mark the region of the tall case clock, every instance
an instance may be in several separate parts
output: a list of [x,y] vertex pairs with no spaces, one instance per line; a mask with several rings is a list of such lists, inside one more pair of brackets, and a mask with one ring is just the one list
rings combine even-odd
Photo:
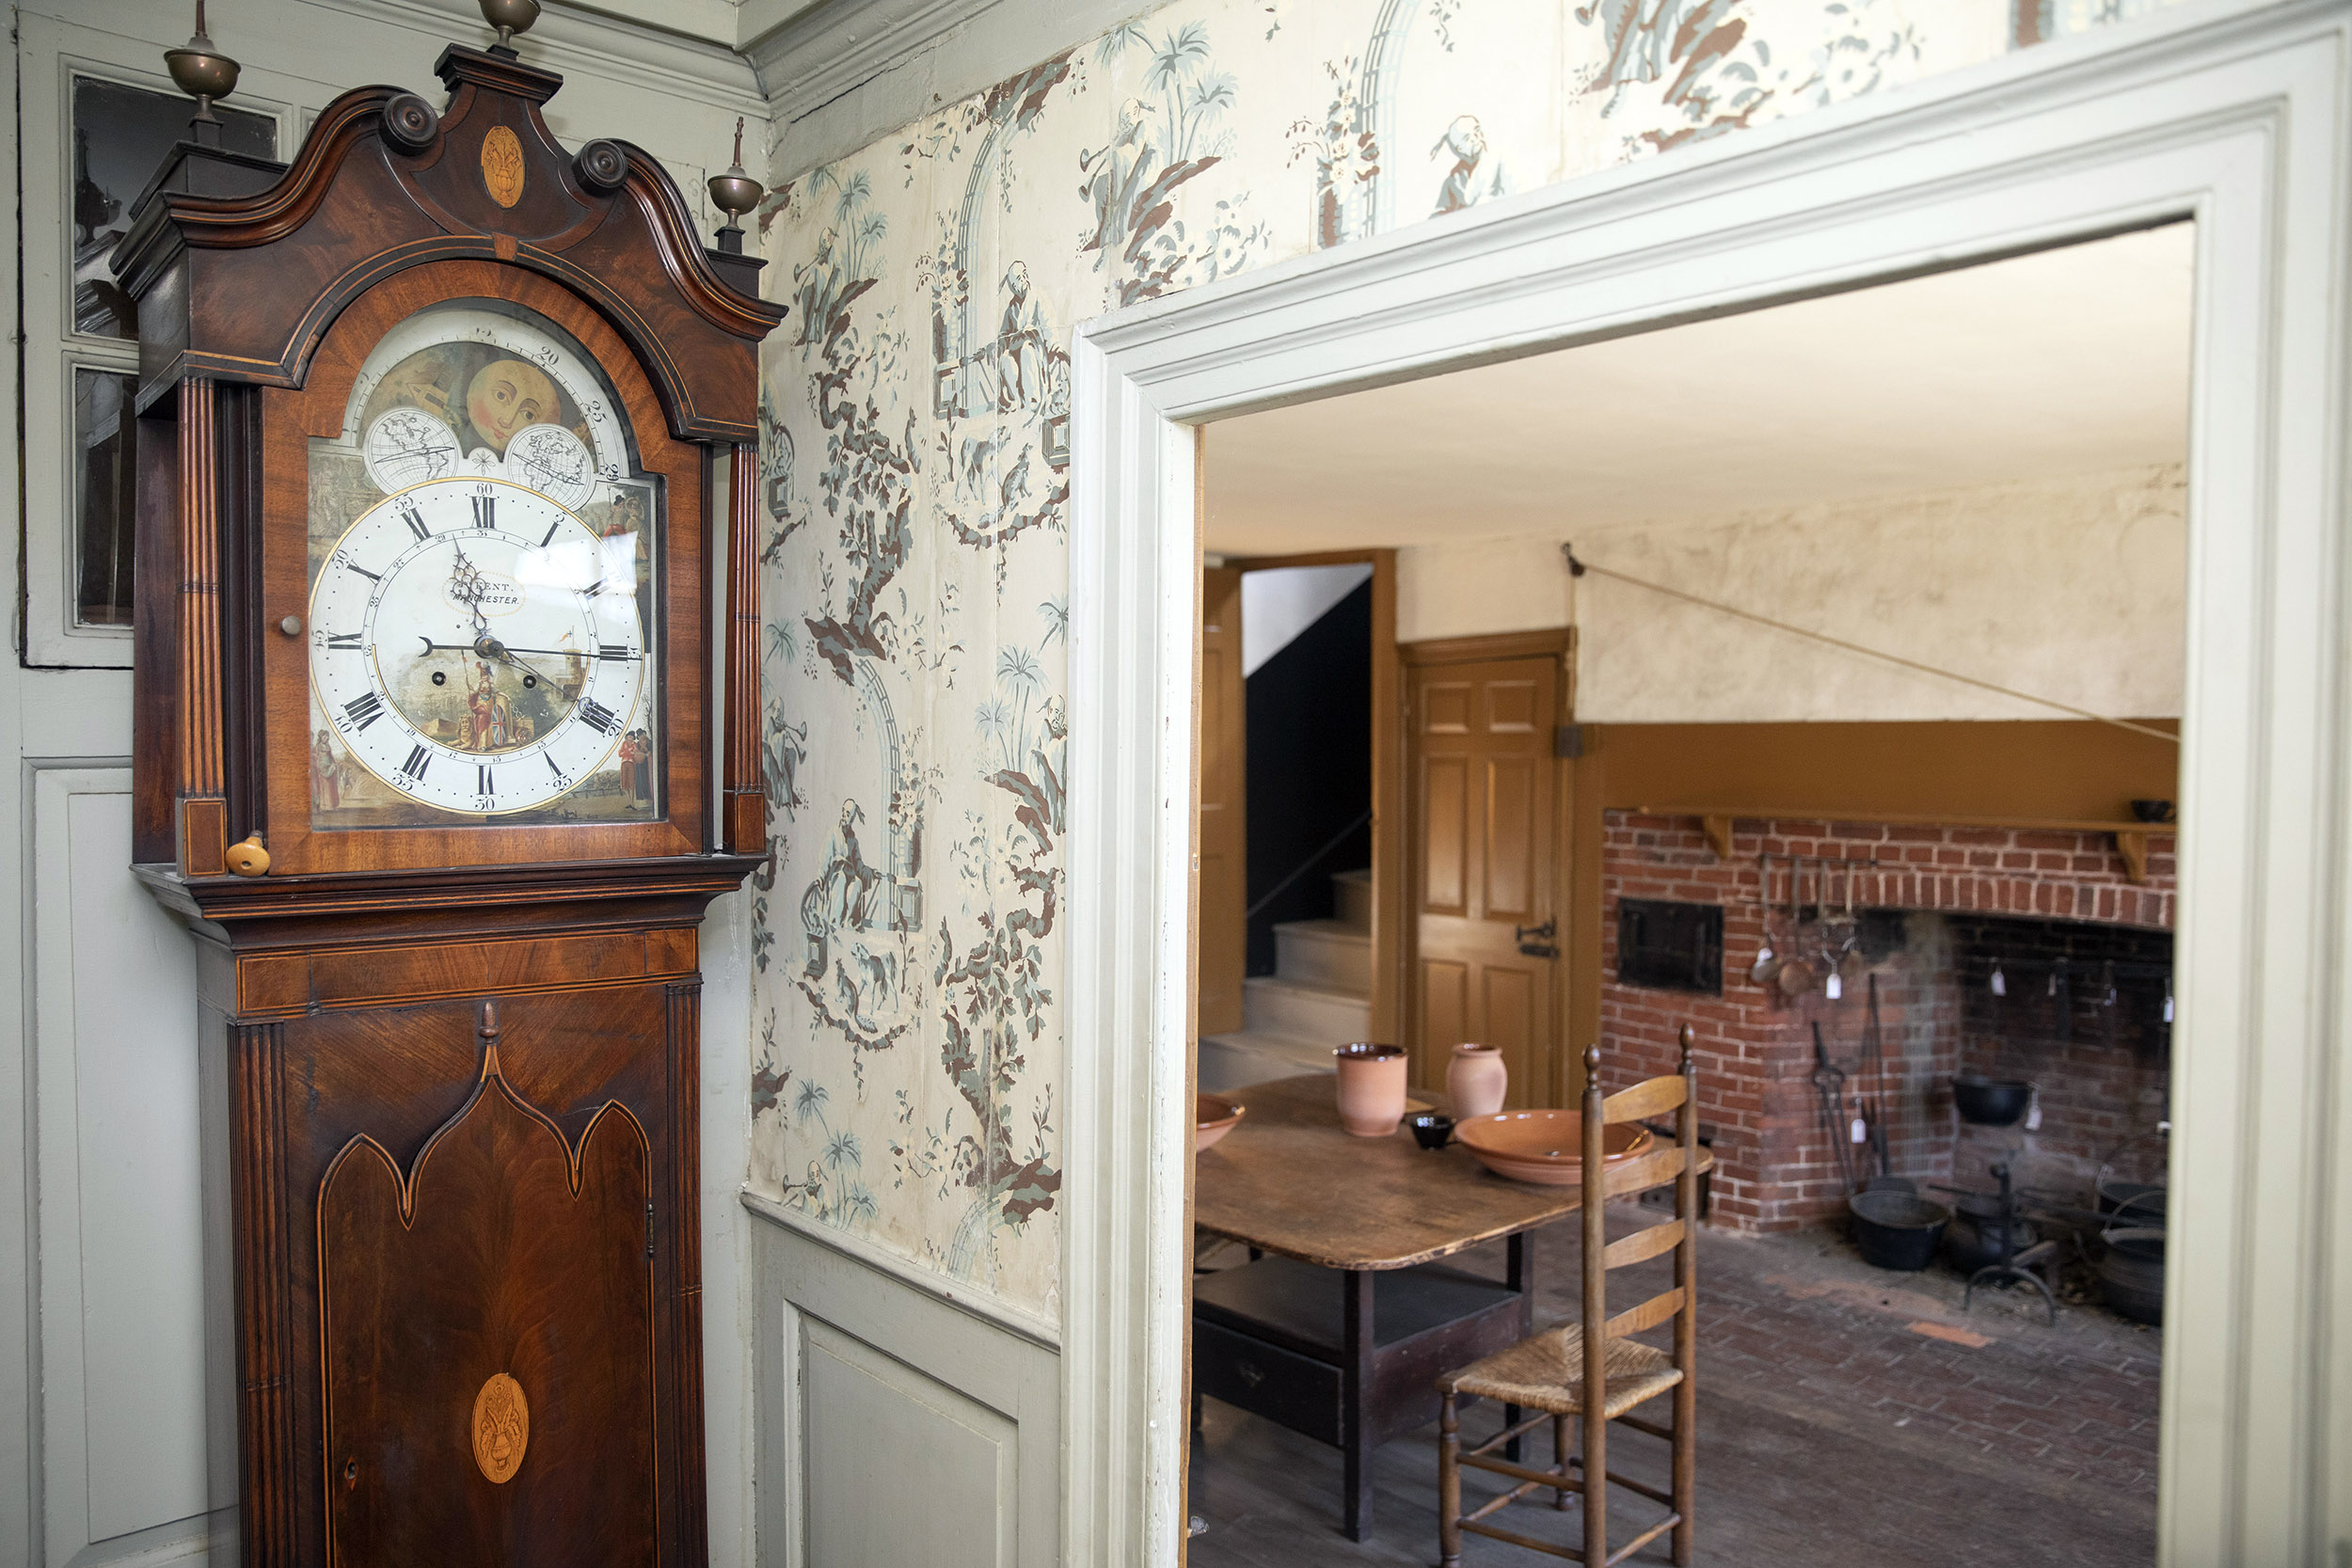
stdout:
[[537,11],[530,0],[484,0],[499,40],[440,55],[445,106],[391,87],[354,90],[326,106],[289,166],[224,150],[206,130],[235,69],[199,36],[170,60],[199,114],[145,194],[116,266],[139,307],[139,572],[135,656],[135,872],[198,935],[216,1431],[234,1418],[241,1560],[247,1565],[698,1564],[706,1560],[697,1199],[698,920],[764,853],[754,527],[757,347],[784,312],[761,301],[737,218],[759,195],[739,166],[712,185],[730,220],[707,247],[679,192],[651,155],[612,140],[564,150],[541,117],[562,78],[523,60],[511,36]]

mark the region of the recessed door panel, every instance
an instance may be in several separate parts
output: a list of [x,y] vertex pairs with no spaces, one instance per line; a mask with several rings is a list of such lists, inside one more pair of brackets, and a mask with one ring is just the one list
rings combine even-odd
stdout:
[[1421,816],[1423,868],[1422,908],[1426,911],[1460,913],[1468,908],[1467,882],[1470,796],[1467,759],[1458,755],[1426,757],[1422,769],[1422,797],[1425,806]]
[[1423,715],[1422,733],[1434,736],[1461,736],[1469,734],[1475,694],[1473,687],[1460,682],[1432,681],[1424,688],[1416,710]]
[[1526,922],[1539,876],[1534,813],[1540,785],[1539,771],[1548,778],[1551,764],[1519,756],[1491,758],[1486,764],[1486,832],[1484,841],[1484,912],[1489,919]]
[[[1544,721],[1544,711],[1538,709],[1538,683],[1533,679],[1490,681],[1484,688],[1487,733],[1497,735],[1524,735],[1533,733]],[[1545,697],[1545,710],[1549,705],[1549,698]]]
[[1450,960],[1424,960],[1421,967],[1422,1018],[1422,1037],[1448,1052],[1453,1046],[1468,1037],[1470,965]]

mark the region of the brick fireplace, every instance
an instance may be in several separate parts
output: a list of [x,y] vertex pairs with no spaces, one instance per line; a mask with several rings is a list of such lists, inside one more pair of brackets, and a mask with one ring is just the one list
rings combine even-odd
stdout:
[[[1829,1060],[1849,1073],[1835,1127],[1841,1137],[1857,1092],[1883,1103],[1894,1174],[1983,1187],[1991,1163],[2009,1158],[2022,1184],[2065,1202],[2084,1203],[2103,1162],[2122,1180],[2160,1180],[2165,1148],[2153,1131],[2165,1113],[2174,867],[2171,836],[2151,836],[2138,882],[2108,834],[1968,826],[1741,819],[1730,823],[1727,858],[1695,818],[1608,813],[1603,861],[1602,1072],[1610,1087],[1671,1069],[1680,1024],[1696,1029],[1702,1122],[1716,1157],[1711,1207],[1714,1223],[1753,1232],[1789,1229],[1842,1212],[1846,1189],[1814,1079],[1816,1024]],[[1791,999],[1748,976],[1765,933],[1758,863],[1770,854],[1776,938],[1786,947],[1791,862],[1802,867],[1801,902],[1810,912],[1818,896],[1842,927],[1849,888],[1857,915],[1855,953],[1839,1000],[1817,987]],[[1621,979],[1618,911],[1627,898],[1722,909],[1721,992]],[[1950,1110],[1949,1080],[1959,1070],[2035,1082],[2039,1126],[1990,1129],[1962,1125]],[[1874,976],[1884,1074],[1856,1080]]]

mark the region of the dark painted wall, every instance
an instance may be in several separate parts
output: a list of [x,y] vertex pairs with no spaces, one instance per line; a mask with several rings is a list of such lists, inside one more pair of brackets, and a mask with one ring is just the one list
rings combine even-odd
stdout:
[[1277,922],[1328,917],[1333,913],[1329,874],[1369,865],[1370,824],[1359,826],[1326,850],[1326,845],[1370,807],[1371,584],[1366,581],[1252,674],[1247,681],[1247,815],[1248,901],[1253,908],[1311,856],[1314,862],[1248,922],[1248,974],[1270,974],[1277,965],[1273,927]]

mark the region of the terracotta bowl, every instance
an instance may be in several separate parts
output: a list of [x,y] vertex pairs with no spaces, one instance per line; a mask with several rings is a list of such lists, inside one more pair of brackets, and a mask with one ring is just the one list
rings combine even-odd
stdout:
[[1200,1093],[1196,1096],[1196,1153],[1207,1149],[1227,1135],[1243,1117],[1247,1108],[1236,1101],[1218,1095]]
[[[1567,1185],[1581,1180],[1581,1117],[1580,1112],[1557,1109],[1502,1112],[1464,1119],[1454,1127],[1454,1140],[1468,1148],[1480,1162],[1501,1177],[1536,1184]],[[1647,1153],[1657,1140],[1647,1128],[1627,1122],[1606,1128],[1606,1162],[1615,1163]]]

